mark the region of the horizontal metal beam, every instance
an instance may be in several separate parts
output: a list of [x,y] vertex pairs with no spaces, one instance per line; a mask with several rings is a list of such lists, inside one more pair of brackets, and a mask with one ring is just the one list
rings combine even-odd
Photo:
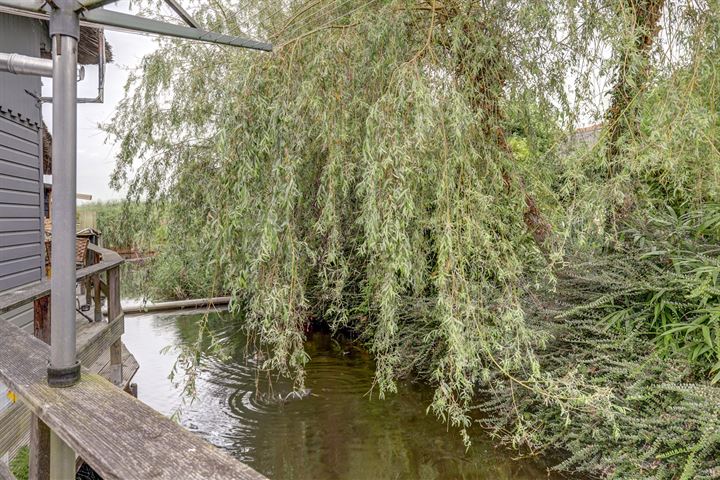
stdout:
[[272,44],[244,38],[226,35],[188,27],[176,25],[118,12],[100,9],[81,12],[81,24],[84,23],[139,32],[162,35],[238,47],[264,51],[272,51]]
[[[21,10],[42,11],[47,12],[50,7],[45,0],[0,0],[0,6],[4,6],[12,8],[16,8]],[[117,2],[119,0],[76,0],[77,10],[87,10],[102,7],[109,4]]]
[[0,53],[0,71],[21,75],[31,75],[48,77],[52,77],[53,71],[53,64],[52,60],[33,57],[17,54]]
[[[264,51],[272,51],[272,45],[268,43],[235,36],[226,35],[194,28],[176,25],[118,12],[101,9],[93,9],[80,12],[80,25],[103,26],[115,29],[161,35],[165,35],[173,37],[246,48]],[[0,0],[0,11],[34,18],[45,19],[49,18],[43,7],[47,3],[43,0]],[[84,0],[89,6],[91,0]]]

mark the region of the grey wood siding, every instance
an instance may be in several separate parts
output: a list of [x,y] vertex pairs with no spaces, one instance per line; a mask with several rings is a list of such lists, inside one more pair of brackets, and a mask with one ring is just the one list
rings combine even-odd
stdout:
[[[42,147],[40,129],[42,122],[40,105],[37,98],[41,96],[41,81],[39,77],[14,75],[0,72],[0,292],[40,280],[43,269],[43,218]],[[38,57],[43,43],[49,41],[42,26],[38,20],[0,13],[0,51]],[[33,312],[32,305],[27,305],[0,316],[0,320],[8,321],[28,331],[32,331]],[[10,421],[6,426],[0,425],[0,456],[8,447],[8,440],[17,443],[12,431],[6,430],[14,428]],[[0,416],[4,421],[11,412],[6,397],[7,388],[0,383]]]
[[[39,77],[4,73],[0,73],[0,107],[11,113],[19,123],[41,124],[41,117],[36,98],[41,95],[41,81]],[[0,51],[7,53],[17,53],[36,57],[40,57],[42,45],[49,43],[44,27],[39,20],[8,14],[0,13]]]
[[[40,106],[37,99],[41,94],[41,78],[32,76],[23,76],[0,72],[0,292],[40,280],[43,269],[43,211],[41,157],[42,159],[40,128],[42,123]],[[38,57],[44,44],[49,42],[44,28],[38,20],[0,13],[0,52],[15,53]],[[0,318],[27,329],[32,328],[32,304],[0,316]]]
[[3,182],[0,186],[0,292],[34,281],[40,280],[42,273],[42,250],[43,246],[42,221],[42,199],[40,195],[41,167],[41,140],[39,128],[30,123],[24,124],[19,123],[8,115],[4,115],[0,111],[0,178]]
[[[0,72],[0,292],[41,279],[43,264],[42,185],[40,128],[41,124],[41,111],[37,99],[41,94],[41,81],[38,77],[14,75]],[[47,41],[40,23],[36,20],[0,13],[0,52],[40,56],[41,43]],[[26,330],[32,331],[33,310],[30,304],[0,316],[0,320],[9,321]],[[7,389],[0,383],[0,416],[10,413],[6,396]],[[0,427],[0,450],[7,450],[4,440],[15,438]]]

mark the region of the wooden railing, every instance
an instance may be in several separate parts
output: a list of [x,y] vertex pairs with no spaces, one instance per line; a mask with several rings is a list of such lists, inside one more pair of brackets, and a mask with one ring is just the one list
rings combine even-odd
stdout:
[[[49,308],[46,300],[50,292],[50,280],[44,280],[32,286],[15,290],[0,296],[0,314],[35,302],[35,337],[0,319],[0,379],[31,412],[30,452],[30,479],[50,479],[50,431],[57,436],[106,480],[115,479],[141,480],[158,479],[228,479],[259,480],[265,477],[198,437],[121,390],[104,378],[83,368],[81,382],[69,388],[50,388],[47,383],[49,347],[41,338],[49,338]],[[101,319],[101,293],[108,299],[108,331],[115,331],[109,347],[111,364],[115,369],[111,376],[122,378],[122,345],[120,337],[124,327],[124,316],[120,303],[120,269],[123,259],[112,251],[92,246],[91,251],[97,262],[77,271],[78,282],[85,282],[95,301],[95,320]],[[8,473],[0,468],[0,479]],[[119,324],[119,330],[110,328]]]

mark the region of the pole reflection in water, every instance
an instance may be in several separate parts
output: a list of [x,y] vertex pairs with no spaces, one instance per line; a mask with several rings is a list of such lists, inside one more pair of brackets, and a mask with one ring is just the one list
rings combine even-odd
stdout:
[[[196,314],[150,314],[126,318],[124,342],[141,364],[136,379],[140,399],[166,415],[177,414],[181,423],[273,479],[373,479],[459,479],[524,480],[548,478],[547,469],[539,462],[528,460],[513,461],[513,452],[498,447],[480,430],[474,430],[473,446],[466,452],[459,435],[425,412],[432,397],[432,388],[410,384],[401,385],[399,394],[380,399],[369,394],[373,377],[373,361],[360,350],[344,350],[326,335],[314,334],[306,346],[311,359],[307,367],[306,391],[303,400],[286,395],[293,390],[291,383],[273,377],[271,389],[265,377],[257,378],[255,366],[263,358],[256,354],[246,355],[246,342],[240,328],[229,317],[213,314],[208,319],[209,331],[217,341],[231,340],[232,347],[218,352],[207,334],[201,344],[194,402],[182,406],[182,385],[176,386],[168,378],[179,352],[195,343],[203,316]],[[256,384],[263,395],[256,394]]]

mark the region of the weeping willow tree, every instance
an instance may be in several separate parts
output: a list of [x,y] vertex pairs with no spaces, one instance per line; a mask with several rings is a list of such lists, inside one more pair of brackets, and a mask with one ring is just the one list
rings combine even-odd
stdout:
[[[462,2],[428,3],[386,2],[299,4],[273,12],[274,18],[259,17],[257,28],[279,44],[272,56],[184,43],[167,43],[144,61],[142,70],[108,130],[122,140],[115,185],[127,182],[130,168],[143,159],[130,182],[130,194],[169,199],[172,204],[167,238],[185,239],[169,249],[183,263],[191,257],[210,259],[207,268],[193,271],[211,287],[232,291],[250,332],[269,352],[267,366],[303,381],[305,329],[317,317],[337,328],[349,328],[366,340],[377,360],[377,384],[381,394],[395,391],[395,379],[419,369],[437,384],[433,409],[456,425],[467,426],[474,387],[492,362],[510,369],[532,369],[535,338],[526,328],[519,299],[524,278],[545,270],[549,225],[523,171],[518,168],[506,137],[506,103],[530,98],[537,114],[555,118],[564,102],[564,69],[572,59],[555,45],[563,35],[580,39],[581,33],[571,29],[579,4],[499,1],[478,4]],[[238,17],[219,6],[198,12],[203,21],[215,28],[238,29]]]
[[[248,6],[216,1],[198,4],[194,15],[210,28],[271,39],[277,48],[269,55],[164,39],[132,77],[113,121],[104,127],[121,144],[113,184],[128,187],[129,197],[163,209],[162,245],[155,276],[169,284],[174,295],[230,292],[256,347],[266,350],[264,367],[291,377],[301,386],[308,357],[303,348],[306,331],[317,321],[352,333],[367,345],[377,362],[376,383],[380,395],[395,392],[398,379],[417,374],[437,387],[431,410],[454,426],[468,427],[478,385],[501,390],[513,384],[563,412],[573,410],[613,412],[615,395],[607,386],[541,368],[543,352],[554,329],[527,322],[524,299],[551,290],[564,255],[576,242],[615,218],[618,191],[627,192],[627,184],[651,202],[658,188],[680,190],[684,199],[715,196],[712,185],[694,193],[688,182],[697,169],[677,181],[665,177],[675,169],[699,168],[701,154],[666,128],[673,114],[642,102],[661,97],[676,109],[708,103],[708,93],[691,90],[695,98],[675,92],[672,85],[702,78],[713,88],[716,6],[659,2],[557,0],[550,2],[497,0],[480,2],[387,0],[282,2],[264,0]],[[599,146],[568,152],[567,133],[593,109],[609,122]],[[591,98],[593,75],[608,78],[610,102]],[[651,140],[684,156],[664,151],[663,161],[644,148]],[[661,34],[659,11],[678,32]],[[698,126],[699,107],[682,120]],[[678,58],[667,59],[659,53],[667,43]],[[716,110],[703,120],[718,126]]]

